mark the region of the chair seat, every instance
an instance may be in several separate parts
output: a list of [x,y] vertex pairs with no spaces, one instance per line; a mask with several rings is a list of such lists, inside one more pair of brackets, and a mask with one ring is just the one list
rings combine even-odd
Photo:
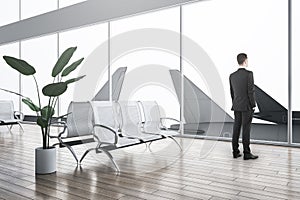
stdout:
[[141,143],[140,140],[136,139],[131,139],[124,137],[119,137],[118,140],[118,144],[117,142],[116,147],[120,148],[121,147],[128,146]]
[[139,144],[141,144],[141,141],[137,139],[131,139],[124,137],[120,137],[118,138],[118,142],[117,144],[113,144],[113,140],[111,144],[105,143],[104,142],[101,146],[101,148],[108,150],[113,150],[119,148],[121,148],[134,145]]
[[158,130],[156,131],[151,132],[149,131],[150,132],[145,131],[145,133],[150,134],[163,135],[161,136],[167,137],[179,135],[179,132],[171,130]]
[[124,134],[125,137],[132,137],[137,138],[145,142],[153,141],[159,139],[163,138],[162,137],[161,135],[148,133],[140,133],[137,135],[138,134],[134,135]]
[[15,124],[21,121],[22,120],[14,119],[4,119],[6,120],[0,119],[0,122],[6,124]]

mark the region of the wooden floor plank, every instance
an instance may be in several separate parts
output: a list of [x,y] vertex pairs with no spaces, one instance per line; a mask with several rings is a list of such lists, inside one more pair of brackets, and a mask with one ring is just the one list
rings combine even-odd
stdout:
[[[105,154],[90,153],[85,159],[81,166],[77,166],[75,160],[66,148],[57,149],[57,172],[49,175],[34,175],[34,149],[41,145],[41,135],[38,126],[24,124],[25,132],[21,135],[18,128],[14,126],[12,135],[5,129],[0,129],[0,199],[92,199],[115,200],[138,200],[143,199],[164,200],[175,199],[184,200],[203,199],[208,200],[229,199],[244,200],[267,199],[300,199],[300,148],[265,145],[251,145],[253,152],[259,155],[259,159],[245,161],[241,158],[237,159],[232,158],[230,143],[210,140],[176,139],[185,147],[182,154],[172,140],[163,140],[155,142],[151,145],[151,152],[142,145],[132,147],[111,152],[122,171],[120,175],[116,175],[113,166]],[[78,155],[82,155],[87,148],[96,144],[86,144],[73,147]],[[60,130],[52,129],[53,134],[57,134]]]

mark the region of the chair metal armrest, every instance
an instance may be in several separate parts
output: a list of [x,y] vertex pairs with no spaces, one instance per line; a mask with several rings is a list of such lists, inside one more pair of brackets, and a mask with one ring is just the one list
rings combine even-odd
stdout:
[[60,125],[67,126],[65,121],[53,121],[55,122],[51,122],[50,125]]
[[[23,121],[24,119],[24,114],[20,111],[14,111],[14,117],[19,120]],[[18,113],[20,117],[17,116]]]
[[164,128],[168,129],[164,126],[163,125],[162,121],[165,120],[169,120],[174,121],[179,123],[179,132],[181,129],[181,122],[178,120],[174,118],[167,117],[164,117],[160,118],[160,121],[163,127]]
[[[109,132],[114,134],[115,140],[114,144],[117,144],[118,142],[118,135],[116,131],[111,127],[105,125],[99,124],[94,124],[93,127],[95,128],[96,127],[103,128],[107,130],[109,130]],[[96,137],[98,141],[99,140],[100,141],[98,137]]]
[[172,120],[177,122],[180,123],[180,121],[174,118],[167,117],[163,117],[159,119],[164,120]]
[[57,136],[53,136],[49,135],[50,138],[61,138],[61,134],[62,136],[63,132],[64,134],[67,128],[67,126],[66,122],[62,121],[56,121],[58,122],[50,123],[50,125],[63,125],[63,127],[64,127],[62,132],[60,132]]

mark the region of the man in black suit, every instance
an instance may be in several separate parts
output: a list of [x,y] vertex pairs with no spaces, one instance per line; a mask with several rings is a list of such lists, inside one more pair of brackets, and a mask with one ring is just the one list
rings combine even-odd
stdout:
[[250,145],[250,134],[251,122],[253,117],[254,107],[256,106],[255,102],[254,91],[254,86],[253,73],[245,69],[248,65],[248,59],[246,53],[241,53],[237,55],[237,60],[239,65],[239,69],[235,72],[231,74],[229,79],[230,81],[230,86],[232,101],[232,109],[230,109],[234,111],[234,121],[232,141],[233,155],[234,158],[237,158],[241,156],[239,149],[239,139],[241,128],[242,126],[243,132],[243,136],[242,136],[244,159],[245,160],[258,158],[258,156],[251,154]]

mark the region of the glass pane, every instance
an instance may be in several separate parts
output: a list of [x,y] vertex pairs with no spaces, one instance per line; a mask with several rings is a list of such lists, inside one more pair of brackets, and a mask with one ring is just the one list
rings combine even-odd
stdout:
[[73,72],[67,77],[72,78],[82,75],[86,75],[86,77],[75,84],[71,84],[68,88],[68,92],[61,97],[61,106],[60,113],[64,115],[67,111],[68,106],[71,101],[88,101],[92,99],[98,91],[101,84],[100,81],[105,82],[108,80],[108,76],[102,76],[101,71],[102,66],[107,66],[108,54],[107,48],[108,50],[107,44],[101,44],[107,41],[108,33],[107,24],[100,24],[92,26],[61,33],[59,37],[60,39],[60,54],[66,49],[72,46],[77,46],[77,49],[73,57],[77,59],[84,57],[85,59],[81,65]]
[[[53,35],[47,36],[29,40],[22,42],[21,49],[21,58],[26,61],[36,69],[36,73],[35,76],[38,83],[41,98],[41,102],[42,108],[48,104],[48,97],[45,97],[41,92],[43,87],[53,82],[53,78],[51,75],[53,66],[54,66],[57,60],[57,34]],[[32,76],[22,76],[22,94],[27,97],[28,97],[38,106],[38,99],[35,82]],[[23,111],[25,115],[36,115],[35,111],[31,111],[25,104],[23,107]]]
[[12,0],[3,2],[5,1],[0,2],[3,4],[0,7],[0,26],[1,26],[15,22],[19,20],[19,0]]
[[24,19],[28,18],[42,14],[52,11],[57,9],[57,0],[42,0],[44,1],[36,0],[28,0],[24,1],[21,1],[21,18]]
[[[198,63],[188,63],[184,62],[184,74],[190,80],[187,84],[196,86],[189,86],[193,88],[194,98],[189,97],[190,107],[195,106],[198,108],[198,112],[185,113],[187,123],[194,123],[200,134],[214,136],[231,137],[232,131],[233,112],[231,110],[232,103],[230,94],[229,75],[233,72],[237,70],[238,66],[236,59],[237,54],[243,52],[248,54],[249,62],[249,66],[248,70],[253,71],[255,84],[260,88],[255,88],[257,104],[251,130],[251,138],[256,140],[279,141],[283,142],[287,141],[287,135],[286,112],[288,102],[287,91],[287,76],[288,72],[287,68],[288,64],[287,56],[288,38],[287,1],[283,0],[230,0],[226,1],[218,0],[213,1],[206,1],[188,5],[183,7],[183,34],[192,40],[190,44],[198,43],[200,50],[197,56],[203,60]],[[189,46],[188,43],[183,43],[183,56],[188,58],[192,56],[196,53],[193,45]],[[225,122],[223,130],[215,130],[223,127],[221,122]],[[215,116],[213,116],[212,110],[215,110]],[[185,104],[185,110],[189,106]]]
[[[170,70],[180,70],[180,61],[179,57],[180,41],[180,12],[179,7],[141,15],[115,21],[111,23],[111,43],[112,77],[119,70],[123,68],[126,70],[124,81],[121,89],[113,86],[113,100],[127,101],[127,100],[150,101],[156,101],[160,107],[161,117],[170,117],[180,120],[180,104],[170,74]],[[165,124],[168,126],[179,123],[172,121]]]
[[[19,56],[19,43],[15,43],[7,45],[1,46],[0,47],[0,66],[1,70],[0,77],[0,88],[6,89],[15,92],[19,93],[19,73],[15,70],[10,67],[4,60],[3,57],[4,55],[18,58]],[[0,91],[0,100],[13,100],[14,104],[14,108],[15,110],[19,110],[19,97],[16,95],[2,91]]]
[[69,6],[82,2],[87,1],[85,0],[59,0],[59,8],[61,8]]
[[300,50],[300,27],[299,23],[300,19],[300,13],[298,12],[300,8],[300,1],[294,0],[292,2],[292,29],[293,27],[292,34],[292,52],[293,50],[292,59],[292,100],[293,122],[293,142],[296,143],[300,143],[300,97],[299,88],[300,82],[299,78],[300,70],[300,59],[298,55],[298,54]]

